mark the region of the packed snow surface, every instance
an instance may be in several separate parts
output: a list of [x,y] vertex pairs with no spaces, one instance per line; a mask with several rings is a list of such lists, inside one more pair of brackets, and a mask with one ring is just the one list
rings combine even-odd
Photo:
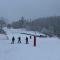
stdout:
[[[21,34],[17,32],[21,32],[23,30],[18,30],[20,31],[16,30],[10,29],[12,30],[5,30],[7,33],[8,38],[9,36],[9,40],[1,40],[0,38],[0,60],[60,60],[60,39],[59,39],[56,37],[48,38],[50,37],[43,38],[37,37],[36,40],[36,46],[35,48],[33,44],[34,40],[34,39],[33,35],[31,39],[30,40],[29,35],[27,35]],[[17,43],[18,39],[17,39],[20,35],[21,39],[21,42],[23,43],[19,44]],[[15,43],[13,44],[11,44],[11,40],[14,35],[15,39]],[[29,44],[24,44],[27,42],[25,40],[26,36],[28,36],[29,40]],[[28,32],[27,30],[26,32]],[[30,33],[32,33],[31,31]]]

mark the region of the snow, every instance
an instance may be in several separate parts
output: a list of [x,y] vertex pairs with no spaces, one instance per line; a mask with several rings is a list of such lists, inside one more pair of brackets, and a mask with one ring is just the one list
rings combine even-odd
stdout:
[[[56,37],[48,38],[50,37],[42,38],[38,37],[36,38],[37,42],[36,43],[36,47],[33,46],[33,41],[34,37],[32,35],[32,39],[29,38],[29,35],[19,34],[21,32],[23,31],[21,30],[7,29],[3,29],[7,32],[7,36],[9,37],[9,40],[1,40],[0,38],[0,60],[60,60],[60,39],[59,39]],[[15,44],[10,44],[11,42],[11,38],[14,36],[16,38],[15,40]],[[25,39],[27,35],[29,39],[29,44],[25,44]],[[22,43],[20,44],[17,43],[18,40],[17,39],[19,36],[21,36],[21,39]],[[28,30],[27,32],[29,33]],[[32,32],[31,31],[31,33],[32,33]],[[19,32],[19,33],[18,33],[18,32]]]
[[0,34],[0,40],[8,40],[8,36],[4,34]]

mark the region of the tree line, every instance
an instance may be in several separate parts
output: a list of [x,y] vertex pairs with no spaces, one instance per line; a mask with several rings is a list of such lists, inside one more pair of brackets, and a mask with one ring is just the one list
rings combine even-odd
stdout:
[[[27,20],[23,17],[22,17],[18,20],[6,25],[6,22],[4,22],[4,21],[4,20],[0,20],[0,21],[0,25],[1,25],[5,24],[4,27],[5,25],[9,28],[11,28],[11,27],[16,29],[17,28],[26,28],[28,30],[38,31],[49,35],[55,35],[60,36],[60,16],[49,16],[51,17],[46,17],[38,18],[33,20],[29,19],[31,20]],[[2,21],[5,23],[3,23],[1,21]]]

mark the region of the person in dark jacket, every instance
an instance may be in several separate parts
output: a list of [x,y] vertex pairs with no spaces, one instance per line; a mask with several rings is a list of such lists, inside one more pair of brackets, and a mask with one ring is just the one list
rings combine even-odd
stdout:
[[28,37],[26,37],[26,44],[28,44]]
[[13,35],[11,44],[14,44],[15,39]]
[[21,43],[21,37],[18,37],[18,43]]

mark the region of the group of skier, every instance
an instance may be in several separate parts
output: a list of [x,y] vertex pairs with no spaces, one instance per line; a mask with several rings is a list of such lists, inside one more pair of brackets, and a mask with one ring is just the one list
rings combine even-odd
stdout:
[[[14,44],[15,40],[15,37],[13,35],[11,44]],[[26,35],[26,39],[24,40],[26,40],[26,44],[30,43],[28,41],[28,37]],[[16,43],[21,43],[21,37],[18,37],[18,42]],[[31,40],[31,35],[30,38]]]

